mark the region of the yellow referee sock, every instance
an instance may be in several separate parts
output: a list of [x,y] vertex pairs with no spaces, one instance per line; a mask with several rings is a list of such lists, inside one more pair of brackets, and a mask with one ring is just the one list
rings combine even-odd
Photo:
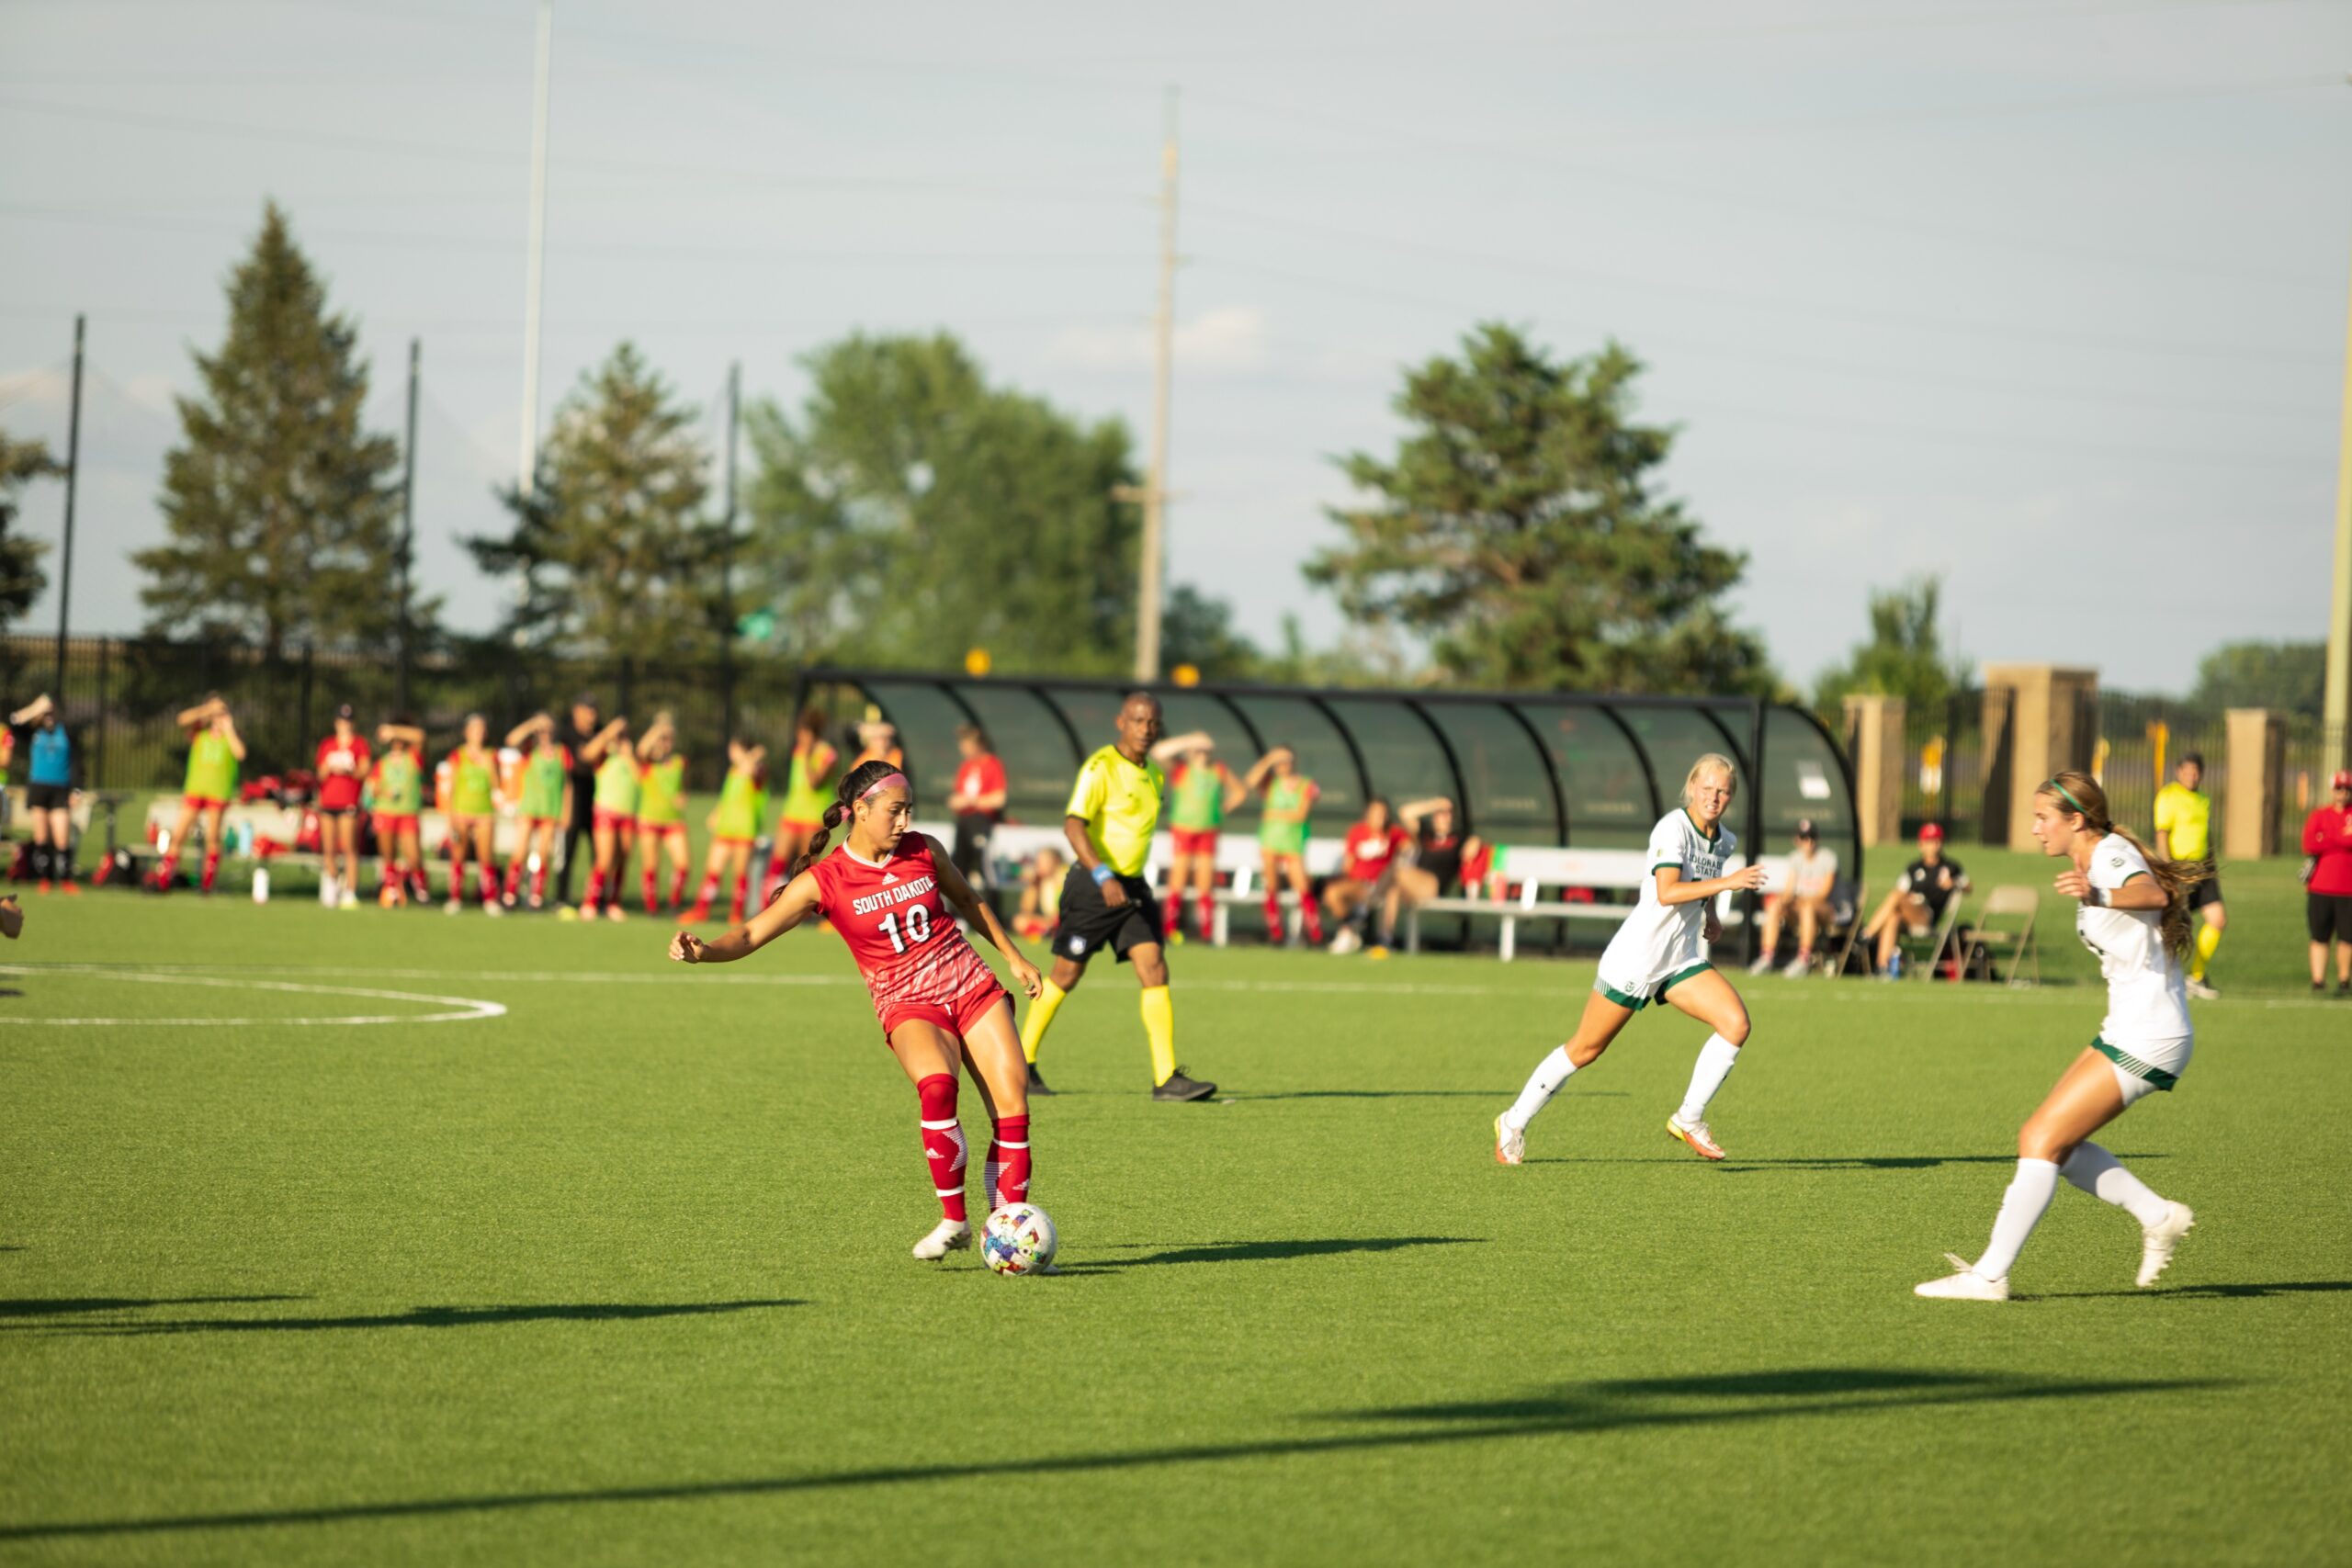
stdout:
[[1155,1088],[1167,1082],[1175,1073],[1176,1066],[1173,1044],[1173,1013],[1170,987],[1163,986],[1143,988],[1140,993],[1140,1010],[1148,1039],[1152,1061],[1153,1081]]
[[1040,1044],[1067,993],[1048,980],[1044,981],[1039,996],[1032,1000],[1022,1026],[1021,1038],[1024,1057],[1030,1066],[1035,1064]]
[[2200,982],[2204,979],[2208,965],[2221,943],[2222,933],[2222,930],[2211,924],[2201,924],[2195,940],[2195,957],[2189,967],[2188,977]]

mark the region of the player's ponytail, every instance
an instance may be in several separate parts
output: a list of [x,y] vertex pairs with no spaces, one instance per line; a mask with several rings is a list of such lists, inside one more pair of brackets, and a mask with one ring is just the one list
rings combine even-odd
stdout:
[[813,836],[804,852],[791,863],[786,878],[797,875],[826,853],[832,833],[852,817],[856,801],[881,781],[901,771],[888,760],[875,759],[850,770],[838,784],[836,799],[824,808],[820,832]]
[[2099,784],[2086,773],[2068,769],[2058,773],[2035,794],[2050,800],[2060,810],[2083,817],[2085,830],[2102,837],[2111,834],[2121,838],[2143,855],[2153,877],[2167,897],[2159,929],[2165,947],[2177,958],[2190,946],[2191,922],[2187,899],[2189,887],[2212,874],[2211,862],[2161,858],[2133,834],[2112,821],[2109,805]]

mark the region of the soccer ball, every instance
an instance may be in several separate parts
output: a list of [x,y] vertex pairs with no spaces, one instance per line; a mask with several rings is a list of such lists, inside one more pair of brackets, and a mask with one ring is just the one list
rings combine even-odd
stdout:
[[1001,1275],[1020,1275],[1047,1271],[1057,1248],[1057,1237],[1053,1223],[1043,1210],[1023,1201],[1001,1206],[987,1218],[982,1238],[982,1253],[989,1269]]

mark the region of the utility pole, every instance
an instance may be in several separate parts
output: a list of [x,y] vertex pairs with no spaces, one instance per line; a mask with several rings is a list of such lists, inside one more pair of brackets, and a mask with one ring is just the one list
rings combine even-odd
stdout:
[[535,479],[539,397],[541,300],[544,264],[547,148],[552,26],[552,0],[537,0],[528,245],[526,261],[523,400],[518,457],[518,487],[527,495]]
[[421,340],[413,336],[409,348],[405,431],[401,491],[401,523],[398,552],[396,634],[398,638],[397,705],[402,716],[411,712],[411,672],[413,654],[410,614],[413,539],[413,499],[420,381]]
[[735,540],[737,511],[737,449],[739,443],[740,397],[740,361],[730,362],[727,391],[727,412],[724,465],[724,499],[719,565],[721,626],[721,667],[725,740],[732,744],[736,725],[733,652],[738,623],[732,598],[731,560]]
[[55,651],[54,684],[58,705],[63,705],[70,615],[70,598],[78,479],[78,441],[83,387],[85,316],[78,313],[75,319],[58,606],[59,618]]
[[1176,89],[1167,89],[1159,203],[1161,218],[1159,292],[1155,323],[1154,390],[1149,466],[1143,495],[1144,525],[1139,579],[1135,677],[1139,682],[1156,681],[1159,676],[1166,518],[1169,491],[1169,454],[1179,163]]
[[2323,772],[2352,766],[2352,307],[2348,307],[2343,406],[2324,718],[2324,744],[2333,753],[2323,757]]

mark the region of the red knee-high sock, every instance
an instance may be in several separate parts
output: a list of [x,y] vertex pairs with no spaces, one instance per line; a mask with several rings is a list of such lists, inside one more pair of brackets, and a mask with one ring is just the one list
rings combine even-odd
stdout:
[[1214,916],[1215,912],[1214,897],[1209,893],[1198,894],[1196,906],[1199,932],[1204,939],[1210,938],[1214,931]]
[[1319,945],[1324,942],[1324,937],[1318,907],[1311,897],[1302,897],[1302,914],[1305,932],[1308,942]]
[[731,897],[730,909],[730,922],[741,924],[744,918],[749,889],[749,874],[748,870],[737,877]]
[[984,1170],[984,1184],[989,1213],[1003,1205],[1027,1201],[1032,1170],[1027,1116],[1003,1118],[995,1124]]
[[509,862],[504,874],[503,895],[508,897],[515,897],[520,889],[523,868],[523,859],[518,857]]
[[481,901],[486,906],[500,899],[500,888],[497,874],[493,866],[487,862],[481,865],[478,882]]
[[1266,896],[1263,905],[1271,940],[1279,942],[1286,939],[1287,929],[1279,892],[1270,890]]
[[600,908],[606,872],[592,869],[589,878],[583,902],[583,908],[592,913]]
[[659,908],[656,868],[650,864],[643,870],[641,876],[642,903],[646,913],[650,915],[656,913]]
[[534,867],[531,876],[531,898],[535,904],[543,901],[548,873],[548,864],[543,857]]
[[673,867],[667,892],[667,903],[673,909],[683,906],[684,889],[690,873],[684,866]]
[[712,872],[707,874],[696,898],[696,907],[707,908],[717,897],[724,881],[720,874]]
[[967,1151],[965,1138],[956,1118],[957,1079],[950,1074],[936,1074],[922,1078],[917,1086],[921,1105],[922,1144],[936,1193],[947,1221],[966,1221],[964,1185]]
[[201,877],[202,891],[209,892],[213,889],[221,855],[218,851],[208,847],[204,858]]

